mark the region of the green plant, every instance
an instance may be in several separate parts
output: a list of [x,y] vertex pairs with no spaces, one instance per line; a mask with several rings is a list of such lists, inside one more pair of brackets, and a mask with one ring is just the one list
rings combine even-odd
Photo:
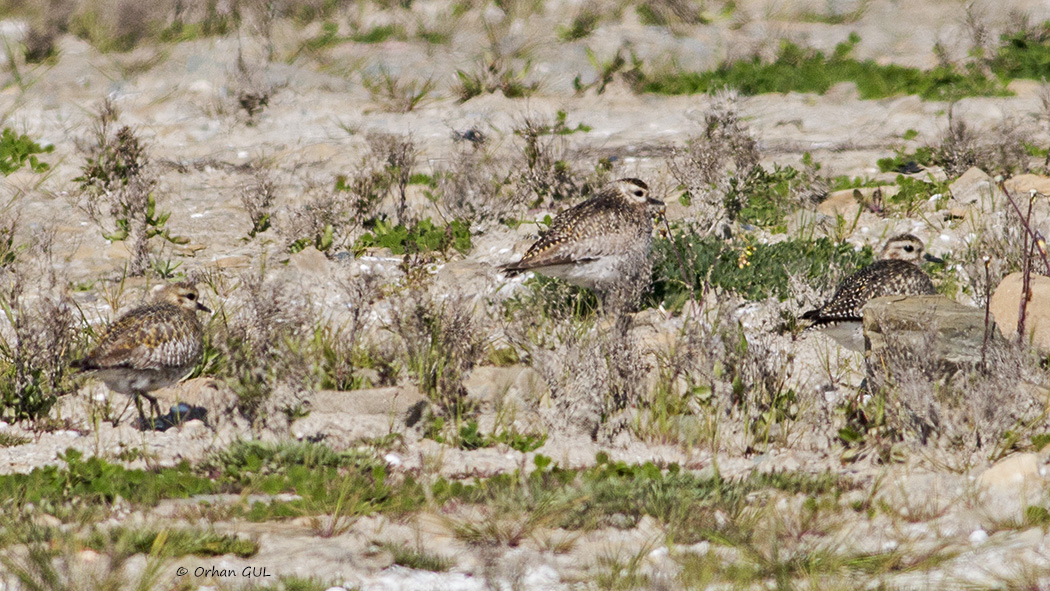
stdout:
[[912,153],[908,153],[903,150],[898,150],[895,156],[891,158],[881,158],[877,162],[880,172],[891,172],[904,170],[909,165],[913,163],[925,166],[929,166],[933,164],[933,150],[929,147],[921,147]]
[[[140,275],[150,266],[151,256],[148,242],[155,236],[175,244],[185,244],[189,239],[171,235],[165,225],[171,213],[158,210],[154,193],[157,185],[157,176],[151,165],[144,145],[130,127],[124,125],[114,133],[110,131],[117,118],[117,113],[111,101],[105,101],[96,116],[95,143],[81,169],[81,175],[73,180],[79,183],[80,207],[103,229],[103,235],[107,240],[128,241],[131,258],[128,264],[128,274]],[[103,221],[102,205],[108,206],[108,216],[112,218],[116,228],[109,230]]]
[[405,33],[398,25],[380,25],[366,31],[357,32],[349,36],[351,40],[358,43],[380,43],[392,38],[403,39],[407,37]]
[[232,535],[194,529],[168,529],[160,530],[118,527],[106,530],[95,529],[87,538],[85,546],[100,552],[113,545],[123,546],[129,552],[135,554],[149,554],[153,552],[161,556],[176,557],[188,555],[205,556],[219,556],[230,554],[249,559],[259,551],[258,543]]
[[538,89],[539,82],[526,82],[532,65],[526,47],[509,47],[505,42],[508,32],[505,28],[506,24],[502,26],[486,24],[485,29],[488,44],[473,70],[456,69],[459,84],[455,91],[462,103],[478,95],[500,92],[507,98],[522,98],[530,95]]
[[462,382],[468,371],[483,357],[485,350],[478,324],[465,300],[451,297],[440,302],[417,294],[409,294],[409,298],[400,305],[394,307],[391,329],[403,341],[405,356],[405,367],[422,392],[438,405],[440,411],[450,416],[461,417],[469,410],[464,408],[465,390]]
[[429,78],[421,82],[416,79],[403,81],[385,69],[380,69],[378,76],[362,75],[362,84],[370,94],[374,102],[380,103],[383,109],[391,112],[406,113],[423,104],[435,87],[433,80]]
[[26,436],[10,433],[5,431],[0,433],[0,447],[6,448],[9,447],[15,447],[29,443],[33,440]]
[[376,221],[371,231],[364,234],[358,239],[354,246],[355,251],[360,252],[369,248],[389,248],[394,255],[402,255],[408,253],[422,253],[437,252],[446,254],[453,249],[463,254],[469,252],[472,246],[469,224],[456,219],[444,227],[437,227],[428,217],[408,227],[399,224],[395,226],[381,220]]
[[1037,27],[1013,33],[1005,33],[1000,37],[1001,43],[994,55],[988,62],[989,69],[1001,79],[1024,78],[1039,80],[1045,79],[1047,74],[1046,66],[1050,61],[1050,20]]
[[599,12],[593,6],[585,5],[573,17],[571,23],[567,26],[560,26],[556,27],[556,32],[559,39],[566,42],[573,41],[584,38],[590,35],[600,22],[601,16]]
[[787,41],[782,41],[778,55],[772,63],[763,63],[757,55],[750,60],[724,63],[714,70],[703,72],[666,72],[659,77],[648,75],[641,85],[642,92],[665,94],[689,94],[714,91],[728,87],[747,95],[775,92],[808,92],[823,94],[835,83],[846,81],[856,82],[861,99],[874,99],[901,94],[916,94],[926,100],[948,100],[971,96],[1003,96],[1008,94],[1002,82],[996,78],[988,78],[977,67],[967,67],[960,71],[950,65],[942,65],[927,71],[895,65],[880,65],[872,60],[859,61],[849,55],[860,39],[852,33],[849,40],[838,45],[830,57],[821,52],[806,49]]
[[41,146],[25,134],[18,134],[10,128],[4,128],[0,136],[0,174],[7,176],[25,166],[34,172],[41,173],[48,171],[50,167],[47,163],[39,160],[38,155],[53,152],[54,145]]
[[[816,240],[790,239],[771,244],[753,243],[747,239],[726,242],[714,237],[698,238],[697,232],[687,226],[672,229],[675,239],[655,239],[653,246],[655,257],[652,291],[647,300],[648,305],[666,304],[672,307],[688,298],[690,293],[702,293],[707,285],[737,293],[750,300],[759,300],[772,296],[785,299],[789,294],[789,278],[793,276],[814,280],[826,277],[830,265],[840,266],[845,273],[871,262],[874,257],[870,249],[856,251],[849,244],[836,244],[824,237]],[[675,248],[682,249],[682,255],[690,275],[695,280],[690,292],[689,278],[682,278]]]
[[519,69],[507,64],[503,58],[495,57],[480,64],[479,68],[473,71],[457,70],[456,73],[460,83],[456,90],[461,103],[479,95],[500,92],[507,98],[522,98],[530,95],[538,89],[539,82],[526,83],[531,66],[531,62],[526,62]]
[[548,123],[538,122],[533,126],[526,125],[526,127],[514,130],[515,135],[524,136],[527,132],[538,136],[543,135],[570,135],[579,132],[588,132],[593,128],[581,122],[574,127],[566,126],[567,112],[559,109],[556,113],[553,123]]
[[459,423],[458,431],[454,437],[447,438],[442,434],[445,430],[445,420],[437,416],[431,416],[424,432],[424,436],[440,443],[448,442],[461,449],[471,450],[493,446],[499,444],[504,444],[511,448],[524,453],[536,450],[546,442],[546,435],[526,434],[520,433],[514,428],[504,429],[498,433],[482,433],[476,420],[470,420],[465,423]]
[[659,0],[639,4],[634,8],[643,25],[665,27],[683,23],[689,25],[707,24],[711,21],[703,13],[703,3],[695,3],[691,0]]
[[444,572],[450,570],[455,564],[454,560],[445,556],[431,552],[419,546],[414,547],[407,544],[384,543],[380,545],[393,555],[394,564],[407,568],[438,572]]

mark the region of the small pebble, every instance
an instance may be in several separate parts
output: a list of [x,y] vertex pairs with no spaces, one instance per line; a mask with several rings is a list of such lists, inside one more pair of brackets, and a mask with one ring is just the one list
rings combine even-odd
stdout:
[[980,544],[988,540],[989,536],[987,532],[983,529],[979,529],[972,532],[969,537],[969,541],[974,544]]

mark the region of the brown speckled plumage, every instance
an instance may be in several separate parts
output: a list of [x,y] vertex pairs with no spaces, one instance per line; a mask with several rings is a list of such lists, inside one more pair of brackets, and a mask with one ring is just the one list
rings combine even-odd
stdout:
[[628,178],[619,180],[593,197],[557,215],[547,232],[529,248],[521,260],[501,267],[510,274],[531,270],[565,279],[587,287],[613,280],[616,273],[614,263],[611,267],[608,261],[639,253],[649,254],[653,224],[653,209],[664,204],[650,197],[648,186],[639,179]]
[[193,369],[200,359],[203,349],[202,340],[203,328],[197,316],[197,310],[211,312],[198,301],[198,292],[192,284],[177,283],[160,288],[152,302],[129,311],[112,324],[99,339],[91,353],[83,359],[73,363],[74,367],[95,372],[96,377],[104,381],[111,390],[133,396],[143,419],[139,397],[146,397],[155,412],[159,414],[157,401],[149,392],[175,383]]
[[885,259],[877,261],[852,275],[840,283],[833,297],[821,307],[804,313],[801,318],[811,320],[818,324],[847,320],[861,321],[861,309],[872,298],[890,295],[926,295],[936,293],[933,283],[927,274],[913,263],[897,259]]
[[861,321],[861,308],[872,298],[893,295],[927,295],[936,293],[934,286],[927,274],[917,264],[924,258],[931,260],[940,260],[925,254],[923,242],[912,234],[901,234],[889,238],[880,253],[880,260],[858,271],[841,282],[832,298],[821,307],[804,313],[801,318],[813,321],[815,326],[842,321]]

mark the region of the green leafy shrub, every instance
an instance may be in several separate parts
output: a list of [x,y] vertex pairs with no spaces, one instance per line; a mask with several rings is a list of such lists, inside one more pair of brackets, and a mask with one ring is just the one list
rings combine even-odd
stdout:
[[686,227],[673,230],[675,239],[654,239],[654,252],[653,287],[648,304],[653,306],[684,301],[690,294],[689,279],[683,277],[674,249],[679,248],[696,293],[701,292],[705,284],[736,293],[750,300],[760,300],[772,296],[783,299],[789,296],[789,276],[812,279],[826,275],[829,265],[841,266],[845,272],[873,262],[873,253],[869,247],[856,252],[849,244],[836,244],[824,237],[816,240],[792,239],[770,244],[754,244],[745,240],[723,241],[713,237],[698,238],[692,229]]
[[55,147],[51,145],[42,147],[27,135],[23,134],[18,134],[10,128],[4,128],[0,136],[0,174],[7,176],[27,165],[33,172],[42,173],[49,170],[49,164],[38,159],[37,154],[52,153]]
[[472,246],[469,223],[455,220],[443,227],[436,226],[428,217],[407,227],[401,224],[393,225],[383,220],[376,220],[371,232],[364,233],[355,243],[354,250],[359,253],[370,248],[389,248],[393,254],[440,252],[445,253],[453,249],[463,254],[469,252]]

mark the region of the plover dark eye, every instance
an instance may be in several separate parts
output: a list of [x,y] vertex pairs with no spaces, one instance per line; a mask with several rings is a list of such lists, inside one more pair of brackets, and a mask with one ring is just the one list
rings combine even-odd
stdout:
[[644,193],[641,189],[634,191],[634,195],[640,197],[641,197],[645,194]]
[[914,246],[910,245],[906,245],[903,247],[906,252],[911,252],[914,250]]
[[192,301],[196,299],[197,297],[198,296],[194,293],[188,293],[186,297],[190,300]]

